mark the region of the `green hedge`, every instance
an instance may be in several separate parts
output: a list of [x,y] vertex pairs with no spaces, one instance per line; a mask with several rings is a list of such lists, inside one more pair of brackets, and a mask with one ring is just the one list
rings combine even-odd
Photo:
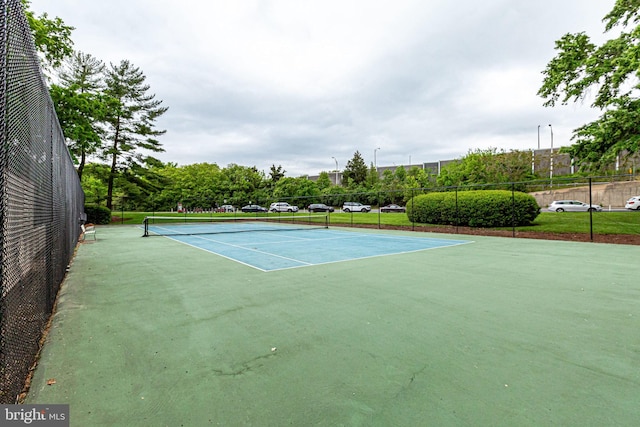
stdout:
[[111,220],[111,210],[105,207],[94,205],[85,205],[84,209],[87,216],[87,223],[100,224],[110,224]]
[[454,225],[477,227],[498,227],[530,225],[539,214],[540,209],[534,197],[526,193],[503,190],[479,190],[476,191],[442,192],[419,195],[408,201],[406,206],[408,218],[413,222],[429,224]]

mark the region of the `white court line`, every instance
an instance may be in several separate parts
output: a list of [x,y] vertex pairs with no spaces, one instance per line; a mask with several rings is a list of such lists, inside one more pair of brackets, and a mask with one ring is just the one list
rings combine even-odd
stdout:
[[[335,237],[311,238],[295,237],[296,240],[302,241],[320,241],[343,240],[366,239],[384,239],[397,240],[420,241],[428,240],[430,242],[445,244],[448,246],[453,246],[464,243],[472,242],[474,241],[462,240],[458,240],[442,239],[427,237],[398,236],[386,235],[379,235],[363,233],[354,233],[336,232],[343,234]],[[294,239],[291,237],[287,240],[260,242],[253,242],[250,244],[275,244],[290,243]],[[281,232],[273,232],[270,234],[281,235]]]
[[[251,252],[259,253],[265,255],[290,261],[295,262],[300,264],[313,265],[315,264],[306,262],[293,258],[291,258],[259,250],[240,245],[223,242],[215,239],[206,238],[199,235],[193,235],[189,237],[191,237],[212,242],[231,247]],[[210,252],[215,253],[219,255],[224,256],[213,251],[207,249],[201,248]],[[195,247],[199,247],[197,246],[186,243],[189,245]],[[171,237],[172,236],[166,236]]]
[[[176,239],[170,236],[163,235],[162,237],[167,238],[175,242],[200,250],[219,256],[228,260],[233,261],[252,268],[264,272],[275,271],[280,270],[278,269],[266,270],[262,268],[256,266],[247,262],[242,261],[236,258],[231,257],[209,249],[204,248],[200,246],[179,240]],[[302,267],[316,265],[314,264],[310,264],[306,265],[302,265],[297,267]],[[303,261],[293,260],[292,261],[301,263]],[[267,255],[271,255],[276,256],[275,254],[266,253]],[[246,249],[241,247],[240,247],[240,249]],[[285,268],[280,268],[281,269]]]
[[[311,264],[311,266],[322,265],[327,265],[336,263],[367,259],[380,257],[400,255],[405,254],[418,252],[423,251],[439,249],[463,245],[471,243],[475,243],[475,241],[460,241],[460,243],[453,244],[444,246],[440,246],[416,249],[408,251],[396,252],[365,256],[345,259],[332,261],[322,262]],[[286,270],[298,268],[306,267],[306,265],[300,265],[298,266],[293,266],[280,268],[269,270],[261,270],[266,272]]]
[[[457,246],[476,242],[465,240],[450,240],[425,237],[381,235],[362,233],[357,233],[338,231],[333,231],[337,236],[319,239],[315,238],[305,238],[297,237],[296,239],[300,241],[322,241],[355,239],[380,238],[398,240],[427,240],[431,242],[443,242],[440,246],[415,249],[413,250],[372,255],[324,262],[312,263],[259,250],[242,245],[224,242],[216,239],[204,237],[206,235],[181,235],[184,237],[189,237],[204,240],[242,250],[256,253],[293,262],[299,264],[293,266],[270,269],[266,270],[249,263],[194,244],[178,240],[181,236],[169,235],[163,236],[179,243],[217,255],[229,260],[248,266],[263,272],[268,272],[298,268],[317,265],[324,265],[355,260],[359,260],[384,256],[405,254],[434,249]],[[291,243],[291,238],[287,241],[265,242],[255,243],[257,242],[248,243],[249,245],[264,244],[274,244]],[[266,233],[279,235],[281,231],[276,232],[268,232]]]

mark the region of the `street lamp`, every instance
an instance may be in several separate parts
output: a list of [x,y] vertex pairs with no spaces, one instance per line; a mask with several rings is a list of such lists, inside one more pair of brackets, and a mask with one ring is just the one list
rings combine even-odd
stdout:
[[538,150],[540,150],[540,129],[541,125],[538,125]]
[[336,158],[332,156],[332,158],[335,162],[335,185],[338,185],[338,163]]
[[377,165],[376,154],[377,150],[380,150],[380,147],[376,147],[378,148],[374,149],[374,165],[376,172],[377,170]]
[[553,174],[553,129],[551,124],[549,124],[550,130],[551,142],[550,161],[550,184],[552,184]]

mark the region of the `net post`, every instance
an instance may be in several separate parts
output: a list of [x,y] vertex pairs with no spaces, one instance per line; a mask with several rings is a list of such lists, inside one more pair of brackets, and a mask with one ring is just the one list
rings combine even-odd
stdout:
[[142,237],[147,237],[149,236],[148,229],[148,221],[149,217],[145,217],[143,221],[144,227],[144,233]]

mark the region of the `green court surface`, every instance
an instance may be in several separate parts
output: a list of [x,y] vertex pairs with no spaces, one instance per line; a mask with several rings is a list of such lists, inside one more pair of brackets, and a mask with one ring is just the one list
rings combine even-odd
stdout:
[[[264,272],[220,256],[161,237],[142,238],[136,226],[98,227],[97,240],[81,244],[64,285],[26,403],[69,403],[71,426],[487,426],[590,426],[637,425],[640,415],[640,247],[634,246],[473,236],[472,244],[268,272]],[[470,240],[465,236],[357,230],[377,234]]]

